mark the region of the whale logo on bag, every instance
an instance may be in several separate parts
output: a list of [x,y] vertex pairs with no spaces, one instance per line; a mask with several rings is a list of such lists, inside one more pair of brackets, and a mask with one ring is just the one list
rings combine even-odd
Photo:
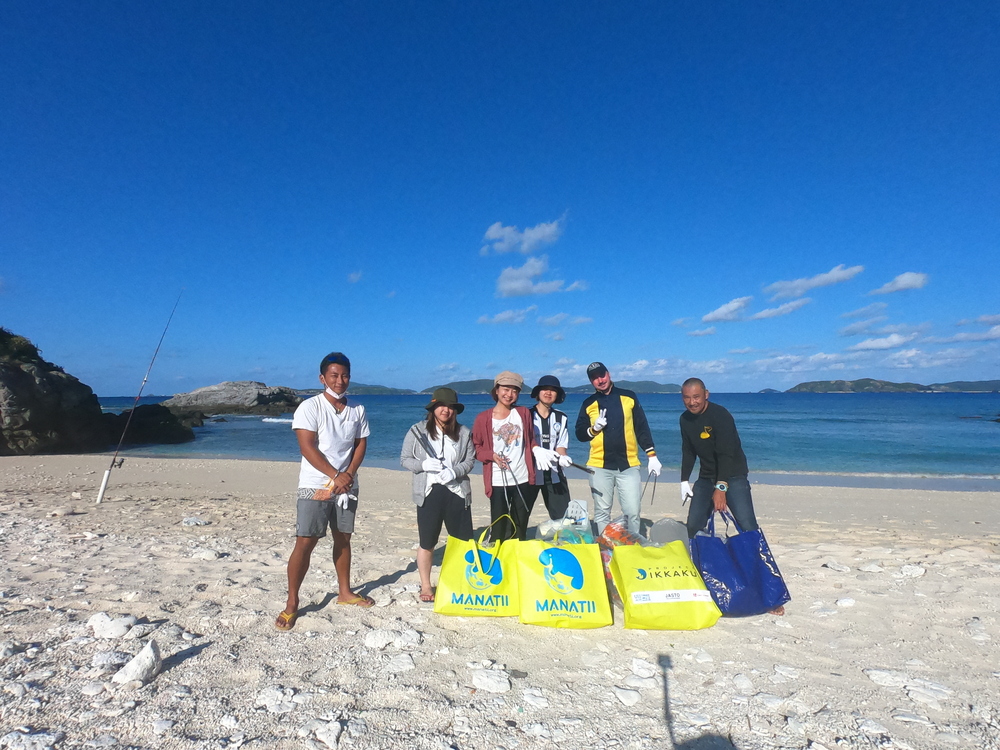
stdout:
[[497,558],[485,551],[478,550],[479,560],[477,565],[473,549],[465,553],[464,559],[468,564],[465,569],[465,578],[469,585],[476,590],[484,590],[492,586],[498,585],[503,579],[503,573],[501,565]]
[[541,552],[538,559],[544,567],[544,577],[549,587],[558,593],[564,595],[569,594],[573,590],[580,590],[583,586],[584,577],[582,568],[578,559],[567,550],[558,548],[547,548]]

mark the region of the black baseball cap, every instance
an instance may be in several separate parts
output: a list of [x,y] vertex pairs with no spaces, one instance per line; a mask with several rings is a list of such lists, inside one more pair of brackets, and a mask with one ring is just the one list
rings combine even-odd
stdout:
[[603,377],[608,371],[607,367],[602,362],[596,361],[587,366],[587,371],[588,379],[592,381],[596,378]]

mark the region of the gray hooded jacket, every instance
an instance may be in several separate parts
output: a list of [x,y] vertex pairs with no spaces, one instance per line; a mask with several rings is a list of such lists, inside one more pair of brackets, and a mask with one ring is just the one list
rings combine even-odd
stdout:
[[[440,436],[435,440],[430,439],[425,422],[418,422],[408,430],[401,449],[400,462],[403,468],[413,472],[412,495],[414,503],[418,506],[423,506],[427,484],[427,474],[423,471],[422,462],[429,457],[422,443],[423,440],[430,445],[437,455],[440,451],[441,440]],[[465,500],[466,507],[471,506],[471,487],[469,475],[475,464],[475,452],[472,444],[470,431],[465,425],[459,425],[459,431],[457,447],[457,459],[453,467]],[[421,439],[417,438],[418,433]]]

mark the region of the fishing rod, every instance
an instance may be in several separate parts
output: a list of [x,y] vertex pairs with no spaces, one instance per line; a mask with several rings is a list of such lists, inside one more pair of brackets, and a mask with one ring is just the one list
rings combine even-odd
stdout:
[[96,502],[97,505],[102,502],[112,470],[115,466],[129,426],[131,422],[143,390],[146,384],[156,358],[183,293],[182,289],[172,309],[138,391],[127,419],[117,446],[108,468],[104,473]]

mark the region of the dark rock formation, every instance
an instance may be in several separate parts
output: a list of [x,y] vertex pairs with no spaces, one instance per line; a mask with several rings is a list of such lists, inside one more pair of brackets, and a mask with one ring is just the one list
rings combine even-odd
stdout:
[[127,410],[119,414],[105,414],[104,418],[109,438],[116,443],[120,439],[127,423],[128,429],[122,445],[157,444],[174,444],[193,441],[195,437],[193,430],[168,409],[159,404],[139,405],[135,410],[129,423],[129,415],[134,410]]
[[95,452],[106,449],[108,443],[99,403],[91,388],[53,364],[42,359],[36,347],[27,339],[0,327],[0,455],[29,455],[43,453]]
[[277,415],[293,411],[303,399],[293,389],[285,387],[269,387],[263,383],[252,381],[228,381],[189,392],[176,395],[161,404],[176,414],[186,414],[197,410],[205,414],[223,414],[228,413]]

